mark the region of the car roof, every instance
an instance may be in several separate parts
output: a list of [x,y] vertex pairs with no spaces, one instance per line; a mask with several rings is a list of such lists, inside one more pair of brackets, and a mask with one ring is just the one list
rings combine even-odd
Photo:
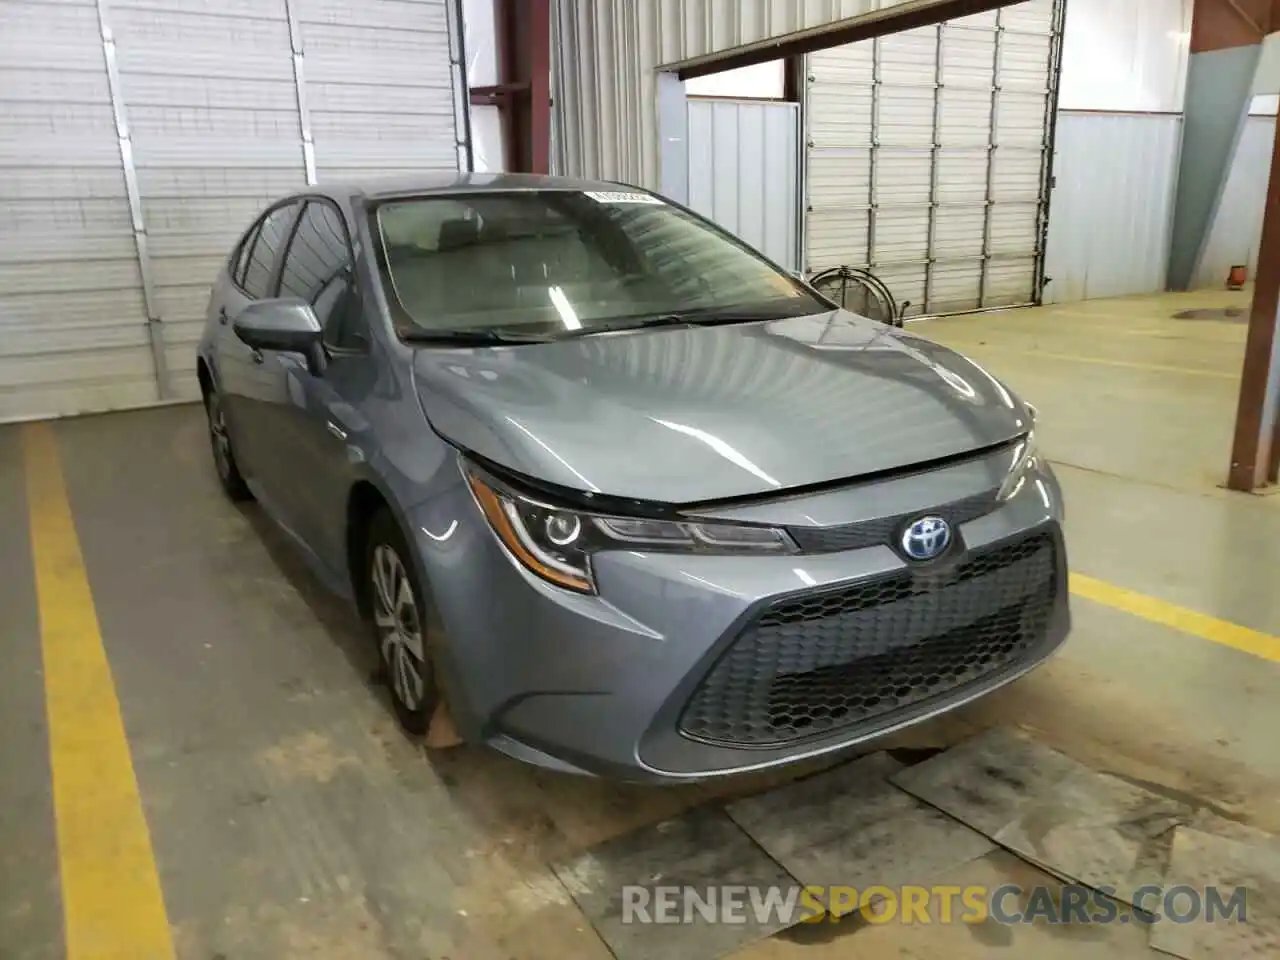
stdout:
[[398,197],[494,191],[500,192],[539,190],[612,191],[635,188],[614,182],[524,173],[460,173],[452,171],[442,171],[363,179],[333,183],[320,183],[307,192],[328,195],[336,199],[379,200]]

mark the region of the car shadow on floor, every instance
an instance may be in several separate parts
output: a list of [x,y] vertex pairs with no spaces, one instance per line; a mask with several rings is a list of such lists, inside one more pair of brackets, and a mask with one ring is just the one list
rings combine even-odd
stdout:
[[388,734],[411,742],[426,761],[423,775],[434,777],[460,809],[464,809],[518,860],[549,862],[633,829],[669,818],[697,805],[753,793],[851,759],[848,755],[777,771],[705,782],[667,786],[617,782],[541,769],[516,761],[478,743],[431,751],[398,730],[395,723],[384,671],[369,629],[350,604],[327,589],[286,534],[275,525],[257,505],[251,503],[238,508],[279,571],[311,611],[320,627],[349,664],[353,681],[361,683],[374,694],[385,717]]
[[705,782],[665,786],[617,782],[541,769],[511,759],[479,743],[433,751],[401,732],[396,724],[384,673],[370,630],[347,601],[330,592],[308,565],[299,549],[255,504],[247,504],[239,509],[275,566],[349,665],[352,682],[363,686],[377,703],[369,706],[380,736],[397,756],[408,757],[408,789],[437,789],[476,831],[469,842],[487,851],[520,876],[545,876],[549,864],[562,861],[610,839],[677,816],[693,808],[758,793],[882,749],[900,752],[903,762],[913,762],[973,733],[962,715],[953,714],[872,743],[851,752],[783,769]]

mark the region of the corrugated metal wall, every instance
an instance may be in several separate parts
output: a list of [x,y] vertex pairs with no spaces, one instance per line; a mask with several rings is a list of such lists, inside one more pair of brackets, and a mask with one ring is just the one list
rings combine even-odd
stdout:
[[[556,112],[557,169],[572,175],[622,180],[655,189],[660,186],[659,175],[655,69],[661,66],[897,6],[909,0],[632,0],[556,0],[554,7],[558,108]],[[917,7],[942,0],[910,0]]]
[[[1095,297],[1156,292],[1165,289],[1170,224],[1176,180],[1193,0],[1069,0],[1067,11],[1055,176],[1058,184],[1052,196],[1047,271],[1052,280],[1045,299],[1056,302]],[[1246,263],[1255,269],[1274,123],[1270,116],[1249,117],[1193,286],[1222,287],[1231,264]],[[1272,106],[1261,98],[1254,103],[1255,112]]]
[[157,10],[145,0],[116,0],[110,13],[120,70],[122,103],[128,115],[143,221],[147,229],[154,282],[154,311],[164,325],[154,330],[162,339],[173,391],[180,396],[199,396],[194,374],[194,345],[199,337],[209,285],[238,232],[271,197],[305,183],[288,19],[282,1],[260,3],[252,17],[219,15],[214,3],[185,3]]
[[318,177],[324,180],[460,167],[456,132],[460,126],[450,59],[449,3],[444,0],[290,0],[297,9],[306,68],[306,97],[312,120]]
[[1047,198],[1044,178],[1056,61],[1054,43],[1061,9],[1051,0],[1029,0],[1000,10],[814,53],[809,59],[806,271],[813,272],[840,265],[870,266],[900,300],[913,304],[908,314],[939,313],[1034,302],[1037,291],[1042,204]]
[[1059,109],[1177,113],[1182,112],[1193,0],[1067,0]]
[[689,206],[731,232],[783,266],[794,269],[797,265],[797,218],[798,196],[797,169],[799,126],[798,104],[790,103],[691,98],[688,103]]
[[[563,86],[558,113],[562,171],[628,179],[658,188],[654,70],[657,66],[840,18],[860,15],[880,5],[874,0],[745,0],[739,4],[712,0],[657,0],[623,5],[600,0],[559,0],[555,9],[562,56],[556,71]],[[1059,101],[1061,109],[1132,113],[1181,114],[1193,0],[1068,0]],[[1064,240],[1084,230],[1082,217],[1072,212],[1069,184],[1084,184],[1102,165],[1118,163],[1114,182],[1120,182],[1130,166],[1101,143],[1077,142],[1059,156],[1055,174],[1061,189],[1051,200],[1050,229],[1061,219],[1055,242],[1062,251],[1074,248]],[[1112,197],[1125,205],[1093,209],[1107,217],[1099,235],[1118,223],[1132,232],[1159,215],[1163,186],[1158,180],[1139,193]],[[1126,141],[1140,157],[1161,157],[1156,168],[1167,171],[1169,160],[1161,151],[1178,149],[1168,140],[1169,120],[1127,126]],[[1088,265],[1068,259],[1049,264],[1047,271],[1060,285],[1045,294],[1062,298],[1063,290],[1112,289],[1095,268],[1089,282],[1080,270]],[[1158,286],[1149,251],[1130,246],[1108,250],[1107,268]],[[808,174],[811,184],[835,177],[843,189],[866,197],[867,172],[813,169]],[[973,121],[984,124],[989,116],[984,112]]]
[[1067,0],[1054,167],[1056,185],[1051,194],[1046,262],[1045,302],[1063,302],[1095,297],[1148,293],[1164,290],[1173,200],[1179,156],[1188,41],[1193,0]]
[[1246,121],[1201,264],[1194,278],[1194,287],[1223,287],[1231,265],[1247,264],[1251,276],[1256,275],[1264,205],[1274,146],[1276,117],[1250,116]]
[[1050,214],[1044,302],[1051,303],[1153,292],[1164,289],[1181,130],[1180,115],[1111,114],[1062,112],[1057,123],[1055,168],[1056,182]]
[[270,199],[313,180],[371,173],[457,167],[461,91],[452,67],[447,0],[115,0],[64,0],[60,2],[0,1],[0,222],[0,421],[108,409],[198,396],[193,357],[211,281],[237,236]]
[[0,420],[55,409],[63,383],[77,382],[79,402],[92,406],[141,404],[157,397],[143,294],[96,7],[0,2],[0,149]]

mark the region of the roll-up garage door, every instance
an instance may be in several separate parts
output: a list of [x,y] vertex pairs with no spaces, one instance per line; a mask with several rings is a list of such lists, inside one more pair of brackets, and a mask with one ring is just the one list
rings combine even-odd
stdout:
[[0,89],[0,321],[0,421],[143,405],[160,400],[198,398],[194,356],[211,281],[240,232],[271,199],[309,183],[388,173],[459,168],[462,91],[451,50],[451,0],[115,0],[74,4],[0,0],[0,52],[8,69]]
[[935,314],[1038,302],[1042,272],[1044,227],[1048,211],[1048,170],[1063,0],[1029,0],[1002,9],[811,54],[808,59],[805,269],[811,274],[833,266],[870,267],[909,308],[906,315]]
[[0,3],[0,182],[0,419],[16,419],[69,409],[136,405],[157,398],[143,293],[97,15],[94,6]]

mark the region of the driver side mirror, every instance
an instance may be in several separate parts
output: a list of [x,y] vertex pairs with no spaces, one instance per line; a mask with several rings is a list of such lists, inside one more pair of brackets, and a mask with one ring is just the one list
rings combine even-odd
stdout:
[[299,299],[279,298],[257,301],[249,305],[234,319],[233,328],[238,338],[255,350],[267,350],[300,353],[306,357],[308,368],[313,375],[320,375],[325,369],[327,358],[321,341],[322,329],[314,311],[308,303]]

